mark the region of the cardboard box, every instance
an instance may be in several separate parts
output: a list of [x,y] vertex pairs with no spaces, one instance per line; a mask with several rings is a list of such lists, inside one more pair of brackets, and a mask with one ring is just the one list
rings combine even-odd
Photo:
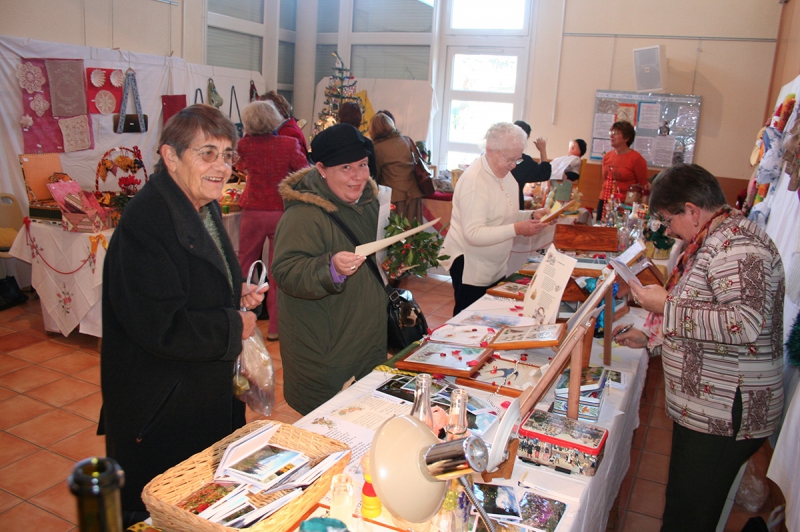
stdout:
[[558,416],[552,413],[534,410],[521,426],[519,432],[520,443],[517,452],[518,457],[524,461],[552,468],[558,471],[570,474],[582,474],[588,476],[593,476],[602,459],[608,432],[605,428]]

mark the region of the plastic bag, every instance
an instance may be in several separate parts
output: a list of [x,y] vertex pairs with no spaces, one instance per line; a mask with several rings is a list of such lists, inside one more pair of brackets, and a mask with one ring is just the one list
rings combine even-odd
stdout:
[[763,471],[759,471],[755,465],[753,460],[749,460],[737,492],[735,498],[735,503],[741,506],[751,513],[756,513],[761,509],[769,494],[769,488],[766,482]]
[[266,416],[270,416],[275,400],[275,385],[274,368],[261,333],[257,328],[254,334],[243,341],[243,349],[236,361],[234,367],[234,392],[237,397],[248,405],[253,411]]
[[[270,416],[275,400],[275,385],[274,368],[268,351],[266,347],[262,333],[256,328],[254,334],[243,341],[243,347],[242,352],[236,360],[234,366],[233,387],[235,396],[248,405],[253,411],[266,416]],[[257,285],[257,290],[268,284],[265,279],[267,270],[263,262],[258,260],[251,265],[247,278],[249,283]],[[253,276],[255,272],[256,265],[261,265],[261,275],[257,283],[253,283]]]

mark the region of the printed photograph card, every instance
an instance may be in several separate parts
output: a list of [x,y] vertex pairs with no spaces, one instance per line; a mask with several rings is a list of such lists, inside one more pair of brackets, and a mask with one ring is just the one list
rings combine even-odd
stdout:
[[527,290],[524,299],[524,306],[523,313],[535,320],[537,324],[554,324],[557,318],[562,296],[575,266],[578,260],[556,251],[555,246],[551,244],[530,286]]

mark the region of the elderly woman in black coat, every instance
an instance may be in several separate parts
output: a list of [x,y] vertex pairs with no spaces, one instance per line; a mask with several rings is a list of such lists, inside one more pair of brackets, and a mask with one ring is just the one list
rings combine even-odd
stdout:
[[148,517],[140,495],[145,484],[159,474],[245,425],[245,407],[232,393],[233,363],[242,350],[242,340],[254,333],[257,315],[240,309],[257,307],[265,296],[243,281],[235,252],[224,229],[217,200],[236,160],[237,131],[228,118],[211,106],[193,104],[169,120],[159,140],[160,160],[150,181],[127,206],[109,246],[103,271],[103,341],[101,359],[102,414],[99,430],[106,433],[107,454],[118,461],[127,475],[122,494],[122,505],[126,524]]

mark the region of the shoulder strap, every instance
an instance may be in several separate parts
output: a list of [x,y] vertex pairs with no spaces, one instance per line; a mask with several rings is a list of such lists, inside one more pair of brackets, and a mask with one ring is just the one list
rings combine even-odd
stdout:
[[[325,211],[336,224],[356,247],[362,245],[355,234],[347,227],[342,219],[338,215],[338,214]],[[394,293],[393,289],[385,284],[384,283],[377,266],[373,260],[367,257],[366,262],[368,266],[379,282],[390,296]]]
[[239,118],[239,122],[242,122],[241,115],[238,100],[235,90],[235,86],[232,85],[231,90],[231,95],[229,107],[229,117],[232,121],[232,108],[235,102],[237,110],[237,114]]

